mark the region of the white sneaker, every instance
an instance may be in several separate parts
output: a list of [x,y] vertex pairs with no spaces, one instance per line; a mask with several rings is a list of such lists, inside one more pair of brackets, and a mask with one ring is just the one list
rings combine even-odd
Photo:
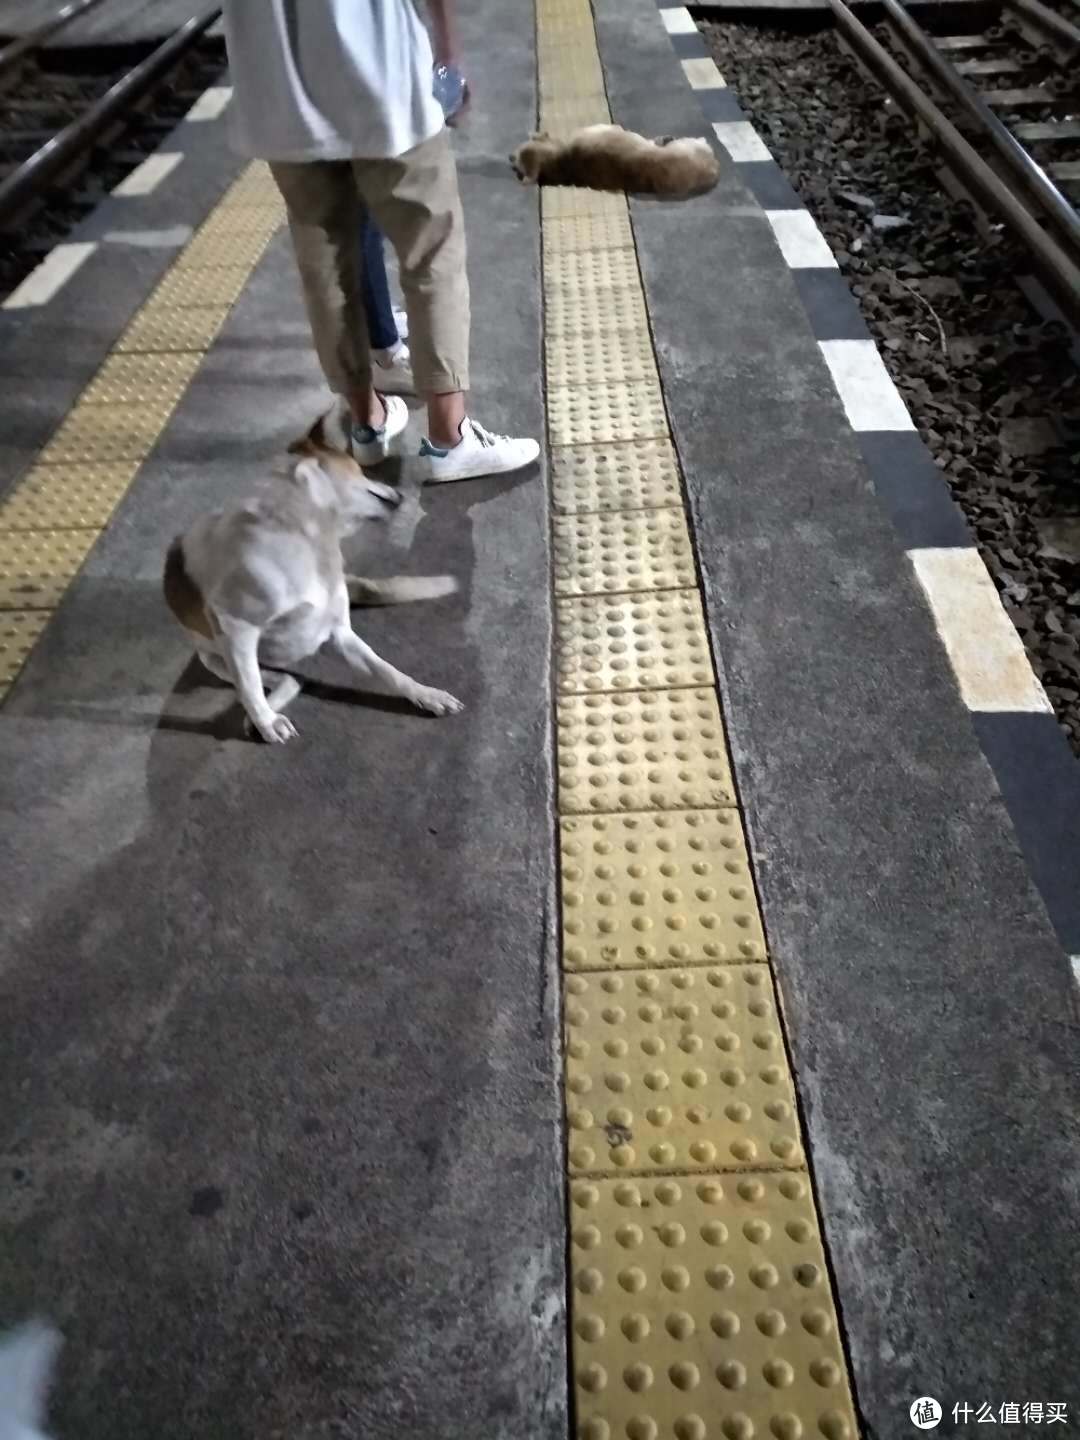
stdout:
[[407,345],[400,341],[393,351],[381,350],[372,352],[373,384],[377,393],[398,394],[415,394],[415,385],[411,368],[411,355]]
[[399,336],[402,341],[407,340],[409,327],[407,314],[405,310],[396,307],[392,307],[393,320]]
[[388,457],[393,440],[403,433],[408,425],[409,411],[404,401],[393,395],[381,396],[386,410],[384,424],[377,429],[369,426],[360,426],[353,420],[350,431],[350,438],[353,457],[361,466],[376,466]]
[[436,448],[426,438],[422,441],[420,455],[426,462],[428,480],[433,483],[461,480],[516,471],[536,460],[539,454],[539,445],[535,440],[493,434],[467,416],[460,428],[461,438],[457,445],[447,449]]

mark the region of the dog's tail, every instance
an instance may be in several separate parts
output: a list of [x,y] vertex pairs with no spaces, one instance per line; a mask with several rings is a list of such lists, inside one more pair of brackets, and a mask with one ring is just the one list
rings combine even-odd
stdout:
[[413,577],[399,576],[374,580],[350,575],[346,579],[349,600],[351,605],[390,605],[438,598],[457,592],[458,581],[450,575]]

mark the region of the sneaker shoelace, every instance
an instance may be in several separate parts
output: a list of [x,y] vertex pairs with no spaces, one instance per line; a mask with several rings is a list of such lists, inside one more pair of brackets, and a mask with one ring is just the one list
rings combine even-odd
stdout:
[[488,447],[494,446],[502,442],[509,442],[510,437],[489,431],[477,422],[470,420],[469,422],[472,432],[483,446]]

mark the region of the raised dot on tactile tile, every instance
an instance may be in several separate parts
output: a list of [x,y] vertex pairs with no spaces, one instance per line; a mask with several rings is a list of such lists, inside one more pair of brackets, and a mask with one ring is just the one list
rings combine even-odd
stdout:
[[805,1288],[810,1288],[816,1286],[820,1279],[820,1272],[817,1266],[809,1263],[801,1263],[794,1268],[794,1277],[799,1285]]
[[598,1203],[600,1196],[599,1188],[592,1185],[575,1185],[572,1191],[572,1197],[575,1205],[585,1208],[591,1208]]
[[710,1221],[702,1226],[700,1231],[702,1239],[711,1246],[718,1246],[726,1243],[728,1236],[727,1227],[720,1221]]
[[687,1391],[696,1388],[700,1382],[700,1373],[696,1365],[688,1361],[679,1361],[669,1367],[668,1375],[673,1385],[680,1390]]
[[786,1321],[781,1311],[774,1309],[769,1309],[761,1312],[755,1317],[756,1326],[761,1333],[773,1338],[777,1337],[786,1331]]
[[825,1311],[818,1309],[813,1309],[805,1312],[801,1318],[802,1327],[809,1333],[820,1338],[830,1333],[832,1329],[831,1317]]
[[583,1368],[578,1375],[578,1382],[581,1387],[590,1393],[598,1393],[607,1387],[607,1374],[603,1367],[594,1363]]
[[676,1158],[676,1152],[674,1146],[665,1142],[654,1144],[649,1149],[649,1155],[655,1164],[662,1166],[673,1166]]
[[740,1197],[749,1202],[758,1202],[765,1196],[765,1187],[759,1180],[746,1178],[739,1181],[737,1187],[737,1191]]
[[840,1382],[841,1374],[839,1367],[832,1359],[820,1358],[812,1362],[810,1366],[810,1375],[818,1385],[824,1388],[828,1388],[836,1385]]
[[775,1388],[785,1388],[794,1383],[795,1375],[793,1367],[787,1362],[781,1359],[771,1359],[763,1366],[763,1375],[768,1384]]
[[732,1311],[720,1311],[712,1315],[710,1319],[710,1325],[714,1333],[719,1337],[725,1339],[733,1338],[740,1331],[741,1325],[738,1315]]
[[577,1109],[569,1114],[568,1121],[569,1125],[574,1129],[583,1130],[591,1129],[594,1123],[592,1113],[585,1109]]
[[722,1423],[722,1432],[726,1440],[753,1440],[755,1433],[755,1428],[750,1417],[741,1412],[726,1417]]
[[779,1282],[780,1277],[776,1267],[770,1264],[762,1264],[751,1267],[750,1278],[755,1286],[761,1289],[770,1289],[775,1287]]
[[601,1418],[593,1417],[583,1422],[578,1429],[579,1440],[610,1440],[611,1432],[608,1423]]
[[594,1315],[584,1315],[577,1320],[575,1328],[579,1337],[589,1343],[593,1343],[601,1339],[605,1332],[605,1325],[601,1317]]
[[851,1440],[852,1430],[848,1420],[840,1413],[836,1411],[829,1411],[819,1419],[818,1427],[825,1440]]
[[779,1186],[780,1193],[787,1199],[794,1201],[804,1199],[807,1192],[805,1182],[797,1176],[786,1176],[781,1179]]
[[625,1039],[619,1038],[615,1038],[605,1041],[603,1047],[605,1054],[612,1058],[620,1058],[626,1055],[629,1049],[629,1044]]
[[639,1362],[625,1367],[623,1374],[623,1380],[627,1387],[635,1393],[641,1393],[652,1386],[654,1379],[654,1374],[652,1368],[646,1364]]
[[667,1222],[660,1226],[657,1233],[661,1241],[665,1246],[672,1247],[680,1246],[686,1242],[686,1232],[684,1227],[676,1222]]
[[595,1225],[588,1225],[573,1231],[574,1242],[581,1248],[586,1250],[593,1249],[601,1242],[601,1232]]
[[770,1431],[776,1440],[800,1440],[804,1433],[802,1424],[798,1417],[788,1411],[783,1414],[773,1417],[770,1423]]
[[745,1366],[736,1360],[727,1360],[719,1365],[716,1372],[717,1378],[724,1387],[729,1390],[736,1390],[744,1387],[747,1379],[747,1374]]
[[600,1292],[603,1286],[603,1277],[601,1272],[593,1267],[579,1272],[576,1278],[577,1289],[583,1294],[596,1294]]
[[616,1239],[620,1246],[627,1249],[639,1247],[644,1241],[644,1233],[637,1224],[625,1224],[618,1227],[615,1233]]
[[687,1415],[676,1420],[674,1428],[676,1440],[706,1440],[707,1434],[707,1428],[703,1419],[696,1415]]
[[657,1186],[655,1192],[656,1197],[661,1204],[667,1205],[676,1204],[680,1200],[682,1192],[678,1184],[673,1181],[665,1181]]
[[622,1332],[627,1339],[636,1343],[646,1339],[650,1332],[650,1325],[646,1316],[636,1312],[625,1316],[621,1323]]
[[665,1323],[668,1333],[674,1338],[681,1341],[689,1339],[695,1332],[695,1324],[691,1315],[684,1311],[675,1311],[668,1315]]
[[785,1230],[790,1239],[798,1243],[806,1243],[813,1237],[813,1229],[807,1220],[793,1220],[785,1223]]
[[655,1421],[646,1416],[634,1416],[627,1422],[626,1429],[628,1440],[657,1440],[658,1428]]
[[631,1208],[641,1206],[641,1193],[638,1185],[628,1182],[621,1182],[615,1187],[614,1194],[615,1202],[621,1206]]
[[723,1200],[723,1188],[719,1181],[707,1180],[700,1183],[697,1187],[697,1194],[699,1199],[708,1204],[715,1204]]
[[745,1238],[752,1243],[763,1244],[770,1238],[771,1229],[767,1222],[758,1219],[745,1222],[742,1228]]
[[644,1271],[639,1267],[633,1266],[619,1272],[618,1281],[622,1289],[630,1293],[638,1293],[646,1287],[647,1277]]
[[698,1164],[712,1165],[716,1158],[716,1148],[711,1142],[703,1141],[696,1141],[690,1145],[690,1155]]
[[663,1127],[671,1123],[673,1117],[672,1112],[668,1107],[650,1107],[646,1113],[646,1117],[650,1124],[659,1127]]
[[691,1278],[687,1268],[680,1266],[669,1266],[664,1269],[661,1276],[662,1282],[668,1290],[677,1293],[684,1291],[689,1287]]
[[725,1265],[716,1265],[708,1268],[705,1273],[706,1282],[714,1289],[721,1290],[729,1288],[734,1282],[734,1273],[731,1268]]

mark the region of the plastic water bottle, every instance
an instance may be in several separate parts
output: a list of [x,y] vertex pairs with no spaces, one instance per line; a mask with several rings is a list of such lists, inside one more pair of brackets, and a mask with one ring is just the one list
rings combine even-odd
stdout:
[[434,67],[434,95],[442,107],[445,117],[448,122],[460,112],[467,97],[467,86],[464,76],[456,66],[439,64]]

